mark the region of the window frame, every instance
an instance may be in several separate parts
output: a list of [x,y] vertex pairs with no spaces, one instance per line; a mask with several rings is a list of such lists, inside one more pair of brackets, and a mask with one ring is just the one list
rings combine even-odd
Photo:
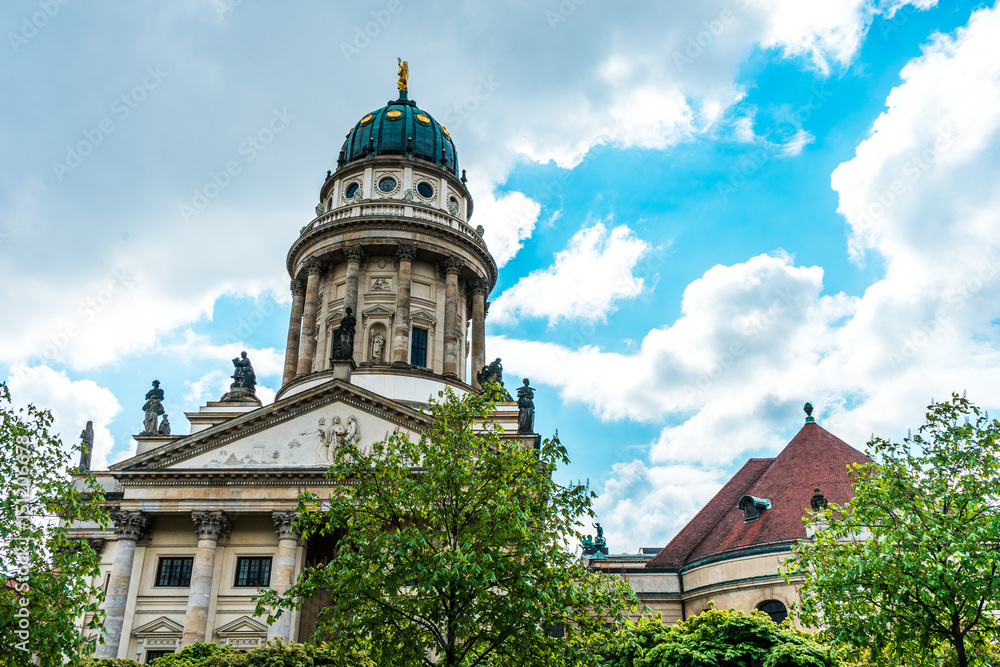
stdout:
[[[171,556],[161,555],[158,560],[154,583],[154,587],[159,588],[189,588],[193,569],[193,556]],[[171,561],[187,561],[188,564],[186,570],[182,567],[178,574],[178,582],[186,581],[186,583],[169,583],[171,573],[167,574],[167,583],[161,583],[164,574],[165,564]],[[182,576],[186,574],[186,579]]]
[[[273,556],[258,556],[248,555],[246,556],[237,556],[235,566],[233,584],[233,588],[266,588],[270,587],[270,582],[273,566]],[[267,562],[266,578],[263,584],[255,583],[240,583],[241,569],[241,563],[245,561],[256,561],[260,563]],[[248,579],[252,570],[248,569],[246,574]]]
[[[412,328],[410,343],[410,365],[427,368],[428,347],[429,335],[429,330],[424,328],[416,327]],[[423,342],[422,348],[417,346],[417,335],[419,331],[422,334]],[[418,349],[422,357],[421,361],[418,357]],[[422,363],[417,363],[419,359]]]

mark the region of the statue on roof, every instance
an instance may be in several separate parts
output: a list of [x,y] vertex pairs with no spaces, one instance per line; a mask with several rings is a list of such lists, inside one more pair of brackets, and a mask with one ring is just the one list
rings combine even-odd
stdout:
[[398,66],[398,77],[397,88],[400,93],[406,93],[408,90],[408,61],[402,61],[401,58],[397,58]]
[[534,406],[533,401],[534,388],[530,387],[528,378],[523,378],[523,386],[517,388],[517,404],[519,409],[518,416],[518,433],[525,434],[533,433]]
[[485,387],[487,383],[494,382],[499,385],[504,396],[505,400],[511,401],[513,399],[504,387],[502,376],[503,370],[500,357],[491,362],[485,366],[477,373],[476,378],[481,387]]
[[171,436],[171,429],[168,418],[168,414],[164,414],[161,422],[158,428],[157,434],[161,436]]
[[253,400],[258,400],[255,393],[256,381],[256,375],[246,351],[242,351],[240,357],[233,359],[234,371],[232,376],[233,381],[230,386],[230,391],[223,395],[220,401]]
[[80,434],[80,439],[82,444],[80,462],[78,468],[81,471],[89,471],[91,464],[91,457],[93,449],[95,435],[92,421],[88,421],[86,427]]
[[164,391],[160,388],[158,379],[152,382],[152,389],[147,392],[145,396],[146,401],[142,408],[145,414],[143,431],[139,435],[151,436],[158,434],[158,416],[164,414],[164,410],[162,403],[164,396]]

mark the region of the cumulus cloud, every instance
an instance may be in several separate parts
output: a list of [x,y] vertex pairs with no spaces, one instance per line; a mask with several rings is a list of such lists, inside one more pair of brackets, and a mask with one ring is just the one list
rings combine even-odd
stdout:
[[43,365],[32,367],[20,364],[12,368],[7,382],[16,406],[25,406],[31,403],[40,408],[48,408],[52,413],[54,422],[53,431],[61,436],[62,442],[68,446],[79,442],[78,436],[89,420],[94,422],[95,441],[91,461],[92,469],[106,469],[115,448],[115,442],[108,427],[122,409],[111,391],[89,380],[71,381],[65,373]]
[[617,301],[638,296],[643,290],[644,280],[632,274],[638,261],[651,247],[624,224],[609,230],[602,222],[578,231],[570,240],[566,249],[558,253],[550,267],[532,272],[507,289],[491,304],[490,315],[492,320],[501,324],[514,322],[518,316],[545,317],[551,326],[562,319],[604,320],[607,314],[614,311]]
[[[801,422],[801,404],[810,399],[824,427],[861,449],[871,432],[896,438],[923,421],[923,408],[929,401],[964,389],[976,403],[996,411],[995,387],[1000,377],[1000,240],[994,231],[1000,226],[1000,113],[1000,8],[975,11],[967,26],[950,35],[935,35],[921,54],[902,69],[903,82],[888,95],[886,108],[852,158],[833,171],[832,184],[840,197],[839,210],[851,227],[850,251],[856,259],[875,252],[885,264],[885,275],[858,297],[824,295],[820,267],[797,267],[789,255],[760,256],[738,265],[713,267],[685,290],[682,315],[674,324],[649,332],[636,353],[627,354],[590,347],[578,348],[500,338],[490,342],[507,360],[526,356],[533,380],[557,387],[565,400],[583,402],[604,420],[625,418],[666,423],[650,448],[650,463],[619,465],[606,485],[602,513],[613,516],[639,512],[648,517],[675,505],[642,492],[620,492],[655,467],[689,466],[706,474],[754,455],[772,455],[786,443],[790,425]],[[630,550],[647,544],[645,531],[635,523],[621,538]],[[664,528],[663,544],[674,528]]]

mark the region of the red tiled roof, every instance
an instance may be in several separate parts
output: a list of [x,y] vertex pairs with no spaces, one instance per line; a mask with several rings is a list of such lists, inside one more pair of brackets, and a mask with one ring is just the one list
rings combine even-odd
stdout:
[[[676,569],[696,561],[724,553],[735,555],[752,548],[775,543],[789,543],[806,537],[802,518],[810,508],[810,501],[817,486],[830,503],[845,504],[853,495],[847,465],[870,462],[870,458],[814,423],[807,423],[774,459],[750,459],[664,549],[647,564],[648,568]],[[771,509],[764,510],[758,520],[746,523],[736,504],[744,494],[771,500]]]

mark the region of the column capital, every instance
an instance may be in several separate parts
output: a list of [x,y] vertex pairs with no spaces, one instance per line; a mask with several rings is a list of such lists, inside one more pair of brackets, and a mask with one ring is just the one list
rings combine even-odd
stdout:
[[119,511],[111,511],[111,519],[115,526],[115,533],[117,538],[121,540],[139,541],[149,528],[149,521],[148,517],[144,512],[138,511]]
[[481,294],[484,296],[488,294],[490,290],[489,282],[485,279],[479,278],[475,280],[467,281],[467,285],[466,287],[467,291],[473,294]]
[[231,523],[226,513],[220,510],[214,511],[192,511],[192,518],[199,539],[206,539],[219,540],[231,527]]
[[297,538],[297,532],[294,527],[295,511],[273,511],[272,516],[275,526],[275,531],[279,539]]
[[317,275],[321,273],[322,269],[322,264],[319,260],[315,259],[311,259],[305,263],[305,268],[309,276],[310,275]]
[[458,257],[454,255],[451,255],[441,262],[440,265],[443,272],[447,275],[453,274],[458,275],[465,266],[464,262]]
[[400,244],[397,248],[395,259],[398,267],[398,263],[403,261],[412,262],[415,258],[417,247],[414,245]]
[[299,296],[304,295],[306,287],[303,281],[298,279],[294,279],[290,281],[290,288],[293,296]]
[[87,545],[99,555],[102,553],[106,540],[103,538],[87,538],[86,541]]
[[362,263],[366,259],[366,254],[363,248],[360,244],[355,244],[344,249],[344,251],[347,261]]

